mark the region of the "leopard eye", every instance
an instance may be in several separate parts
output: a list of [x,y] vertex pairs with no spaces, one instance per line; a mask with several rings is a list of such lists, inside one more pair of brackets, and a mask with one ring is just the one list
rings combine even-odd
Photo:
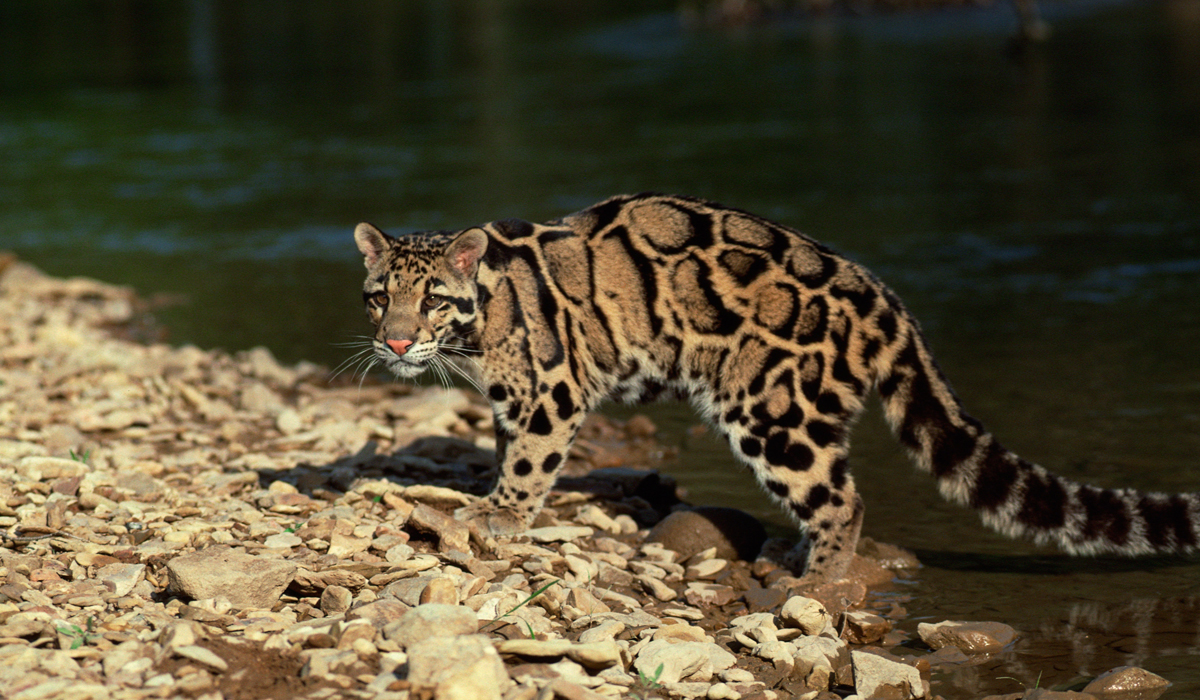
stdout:
[[389,297],[387,293],[381,291],[369,295],[368,299],[368,303],[381,307],[386,307],[389,302]]
[[431,311],[439,306],[443,303],[443,299],[440,295],[430,294],[425,297],[422,301],[421,306],[423,312],[427,312]]

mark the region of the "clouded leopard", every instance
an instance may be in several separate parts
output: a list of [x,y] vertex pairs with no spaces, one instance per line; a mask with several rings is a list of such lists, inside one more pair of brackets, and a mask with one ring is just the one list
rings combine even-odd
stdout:
[[936,364],[916,322],[897,297],[868,271],[797,231],[742,211],[691,198],[647,194],[616,197],[545,225],[505,219],[459,232],[424,232],[392,237],[365,223],[354,232],[368,272],[363,290],[377,359],[402,378],[443,363],[448,354],[470,352],[495,416],[499,477],[491,495],[456,514],[501,535],[526,529],[543,504],[586,413],[607,398],[638,402],[668,396],[685,397],[726,436],[734,453],[751,468],[762,486],[801,526],[807,536],[789,563],[811,581],[836,578],[845,571],[856,544],[864,510],[848,468],[848,432],[871,388],[882,396],[887,419],[920,468],[933,474],[944,497],[977,510],[986,524],[1003,533],[1056,544],[1072,554],[1195,552],[1200,531],[1200,497],[1094,488],[1060,478],[1008,451],[965,411]]

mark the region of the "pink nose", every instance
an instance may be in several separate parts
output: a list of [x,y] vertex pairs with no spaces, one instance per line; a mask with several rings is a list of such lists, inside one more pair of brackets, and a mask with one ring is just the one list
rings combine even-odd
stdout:
[[394,339],[387,339],[386,344],[398,355],[404,355],[407,350],[413,343],[413,341],[404,339],[400,340]]

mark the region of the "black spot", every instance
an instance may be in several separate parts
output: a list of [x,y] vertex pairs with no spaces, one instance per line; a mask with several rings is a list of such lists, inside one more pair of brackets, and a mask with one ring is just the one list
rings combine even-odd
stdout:
[[528,428],[531,433],[537,435],[550,435],[553,429],[553,427],[548,417],[544,406],[539,405],[530,418]]
[[836,490],[841,490],[846,486],[848,479],[849,466],[847,458],[844,455],[835,460],[830,469],[830,482]]
[[787,468],[794,471],[805,471],[811,468],[814,458],[811,448],[801,443],[793,443],[789,441],[788,433],[776,432],[768,438],[764,451],[765,458],[773,465]]
[[516,499],[519,501],[524,501],[528,499],[530,494],[526,491],[518,491],[516,494]]
[[[804,368],[801,375],[807,378],[801,381],[801,390],[806,399],[810,402],[814,402],[820,394],[824,375],[825,359],[823,353],[815,352],[804,358]],[[816,366],[810,368],[810,363]]]
[[819,421],[809,421],[805,427],[809,437],[817,447],[822,448],[840,440],[842,436],[842,432],[839,426]]
[[720,263],[743,287],[752,283],[767,269],[768,260],[760,255],[753,255],[737,250],[727,250],[718,257]]
[[830,295],[836,298],[850,301],[859,317],[864,318],[870,314],[874,307],[877,296],[876,291],[864,284],[861,289],[848,289],[833,285],[829,291]]
[[1188,512],[1188,502],[1183,496],[1173,495],[1168,497],[1158,497],[1146,496],[1138,503],[1138,510],[1146,522],[1146,537],[1150,544],[1160,550],[1175,550],[1196,544],[1196,539]]
[[742,417],[743,413],[741,406],[735,406],[726,412],[722,420],[727,423],[733,423],[737,421]]
[[1022,508],[1017,515],[1018,520],[1034,529],[1047,530],[1061,527],[1065,521],[1067,501],[1067,495],[1058,478],[1052,475],[1041,476],[1030,472],[1025,481],[1025,490]]
[[933,475],[940,477],[948,474],[971,457],[975,450],[977,439],[973,434],[964,427],[950,425],[941,427],[929,426],[929,433],[932,440],[932,452],[931,457]]
[[889,344],[895,341],[896,337],[897,327],[896,317],[892,310],[885,308],[878,316],[876,322],[878,328],[884,335],[886,340]]
[[506,400],[507,396],[507,390],[502,384],[494,384],[489,387],[488,393],[491,400],[498,402],[502,402]]
[[765,389],[767,376],[776,366],[794,356],[790,353],[781,349],[773,348],[768,354],[763,364],[747,389],[750,394],[759,394]]
[[625,197],[612,200],[606,201],[592,207],[586,211],[593,216],[593,226],[595,230],[600,230],[611,224],[616,218],[622,210],[628,201]]
[[[827,336],[829,319],[829,310],[827,302],[821,296],[813,296],[804,306],[802,313],[803,317],[811,317],[815,313],[816,317],[814,322],[806,328],[805,333],[793,335],[796,343],[804,345],[822,341]],[[793,329],[800,321],[799,315],[794,315]]]
[[805,522],[809,520],[813,517],[813,511],[805,505],[799,503],[793,502],[788,505],[796,517],[801,521]]
[[[992,511],[1005,503],[1018,477],[1019,470],[1017,458],[1006,450],[994,440],[988,447],[979,470],[971,497],[971,506],[976,509]],[[1020,466],[1027,468],[1027,463]]]
[[565,420],[571,417],[575,413],[576,408],[571,397],[570,389],[565,382],[560,382],[553,388],[552,397],[558,405],[558,418]]
[[840,494],[833,494],[830,499],[830,504],[836,508],[840,508],[845,505],[845,501]]
[[553,473],[558,467],[562,460],[562,456],[558,453],[551,453],[544,460],[541,468],[544,473]]
[[1085,486],[1078,491],[1078,497],[1086,512],[1086,520],[1081,536],[1084,541],[1102,537],[1119,546],[1127,543],[1131,527],[1131,523],[1125,503],[1114,491]]
[[509,405],[507,412],[507,416],[510,421],[516,421],[520,414],[521,406],[518,402],[514,402]]
[[805,505],[810,509],[814,511],[820,508],[830,501],[831,494],[830,489],[823,484],[818,484],[811,488],[806,499]]
[[816,402],[816,408],[821,414],[840,416],[844,414],[844,407],[838,395],[830,392],[824,392],[819,395]]
[[740,440],[739,445],[741,452],[747,456],[752,458],[760,456],[763,451],[762,442],[755,438],[749,437],[745,437]]
[[513,469],[514,475],[524,477],[532,473],[532,464],[528,459],[522,458],[514,462]]
[[785,498],[788,496],[790,490],[787,484],[773,479],[766,479],[764,482],[765,486],[773,493],[777,496]]
[[862,350],[862,364],[869,365],[875,358],[878,354],[882,346],[879,340],[875,338],[871,338],[864,343]]

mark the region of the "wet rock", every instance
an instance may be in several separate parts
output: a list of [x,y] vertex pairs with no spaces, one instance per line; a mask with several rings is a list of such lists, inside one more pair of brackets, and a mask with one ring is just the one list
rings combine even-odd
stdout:
[[842,638],[853,644],[874,644],[884,637],[892,628],[891,622],[885,618],[868,612],[860,611],[843,613],[843,621]]
[[1137,667],[1129,666],[1122,666],[1110,670],[1098,676],[1083,688],[1083,692],[1091,694],[1102,700],[1155,700],[1171,686],[1170,682],[1158,675]]
[[687,510],[675,511],[659,522],[646,537],[646,542],[657,542],[687,558],[710,548],[715,548],[715,556],[725,559],[754,560],[766,539],[765,528],[752,516],[738,509],[717,507],[700,507]]
[[1016,639],[1018,635],[1012,627],[996,622],[973,622],[948,621],[934,624],[924,623],[918,624],[918,633],[922,640],[935,650],[947,646],[953,646],[968,654],[980,654],[997,652]]
[[297,566],[293,563],[256,557],[228,547],[219,546],[174,558],[166,565],[172,589],[195,600],[201,600],[224,596],[237,609],[271,608],[291,581]]

